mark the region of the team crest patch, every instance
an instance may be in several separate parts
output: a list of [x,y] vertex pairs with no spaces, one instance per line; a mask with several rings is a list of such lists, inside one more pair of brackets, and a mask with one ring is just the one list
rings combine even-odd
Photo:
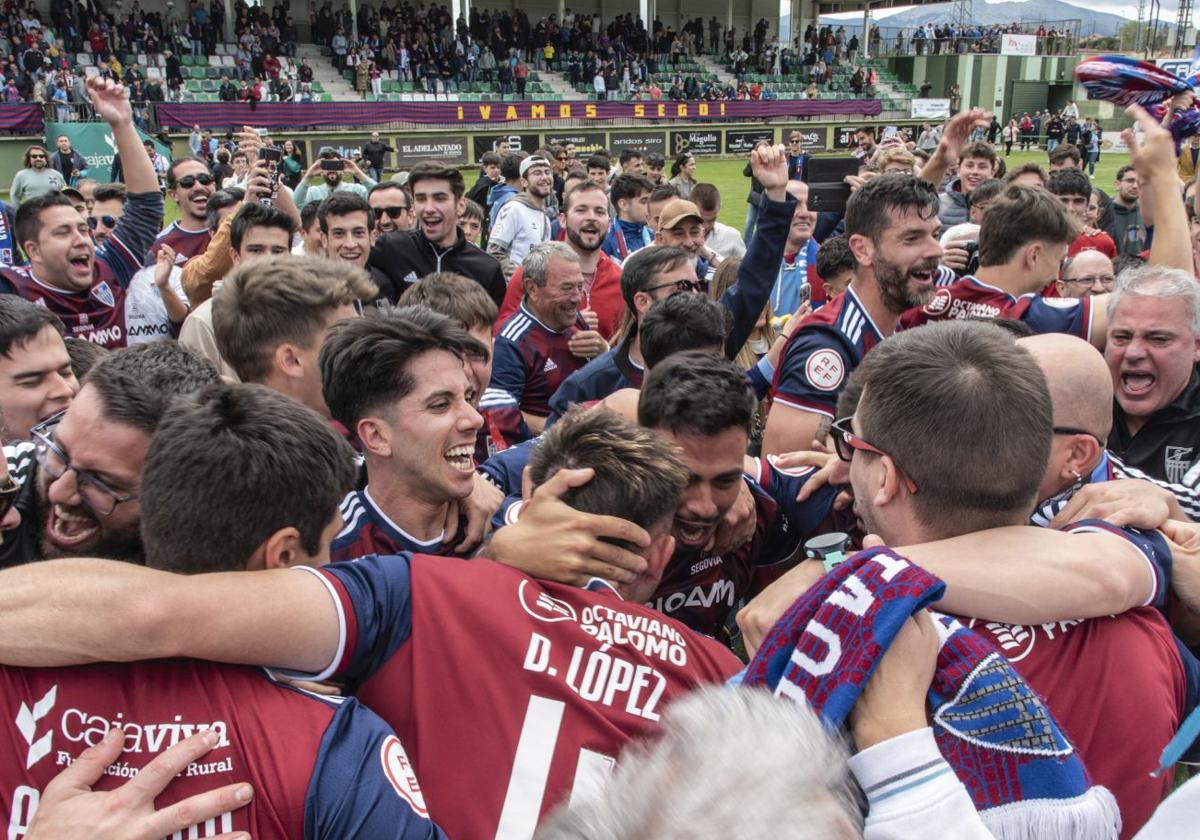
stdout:
[[812,354],[806,362],[806,375],[809,381],[815,388],[825,391],[832,391],[839,387],[845,378],[845,365],[840,355],[833,350],[823,349]]
[[940,288],[935,291],[933,297],[924,305],[923,310],[926,314],[935,316],[944,313],[949,307],[952,300],[952,294],[947,288]]
[[429,815],[415,772],[400,741],[394,736],[387,736],[381,749],[381,761],[385,775],[399,796],[404,799],[419,816],[427,819]]
[[1164,465],[1168,481],[1175,483],[1182,483],[1193,459],[1193,454],[1194,447],[1174,446],[1166,446],[1165,450]]
[[542,621],[552,623],[562,621],[578,622],[578,617],[576,611],[571,605],[540,590],[528,580],[522,580],[519,586],[518,598],[523,609],[531,616]]
[[115,306],[115,298],[111,288],[106,281],[102,281],[93,287],[91,294],[107,307],[111,307]]

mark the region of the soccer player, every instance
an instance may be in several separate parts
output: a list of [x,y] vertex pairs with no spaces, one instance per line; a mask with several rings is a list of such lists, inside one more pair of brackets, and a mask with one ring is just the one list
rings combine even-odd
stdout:
[[[422,307],[408,307],[370,317],[335,323],[319,355],[324,400],[332,416],[360,440],[367,473],[367,486],[350,491],[340,507],[344,526],[335,537],[331,550],[332,561],[349,560],[369,554],[393,554],[404,551],[432,554],[452,554],[444,526],[453,504],[467,498],[474,491],[474,450],[482,419],[472,404],[476,398],[465,358],[473,340],[449,318]],[[476,355],[487,348],[473,348]]]
[[71,368],[71,360],[62,336],[64,327],[60,319],[47,309],[12,295],[0,295],[0,423],[0,440],[6,443],[28,439],[33,427],[64,410],[78,391],[79,384]]
[[1077,228],[1062,202],[1041,188],[1012,186],[990,203],[979,232],[979,267],[974,276],[967,276],[937,290],[923,306],[904,313],[899,322],[904,330],[937,320],[1004,317],[1021,320],[1038,332],[1065,332],[1079,336],[1103,347],[1107,317],[1104,310],[1108,297],[1077,299],[1045,299],[1034,295],[1055,281],[1069,245],[1075,239]]
[[[664,706],[699,684],[722,682],[740,668],[738,660],[716,643],[637,603],[651,592],[671,553],[670,521],[688,474],[674,449],[661,438],[605,412],[586,412],[550,432],[530,470],[536,493],[519,524],[499,530],[487,549],[493,555],[559,562],[560,527],[535,526],[564,491],[577,509],[607,515],[583,518],[609,536],[633,543],[644,560],[640,573],[607,571],[623,581],[614,586],[578,575],[579,586],[544,582],[491,560],[401,555],[334,564],[320,571],[271,570],[181,577],[155,570],[95,561],[66,574],[60,564],[0,574],[0,637],[5,660],[50,665],[86,658],[196,655],[220,661],[257,662],[359,684],[358,698],[394,726],[413,761],[431,815],[451,837],[531,837],[542,813],[605,782],[619,751],[631,740],[653,732]],[[64,610],[35,646],[45,653],[47,637],[55,639],[55,658],[13,654],[24,633],[10,631],[18,622],[76,597],[87,597],[88,610]],[[627,517],[647,530],[625,523],[613,528],[608,516]],[[26,600],[36,587],[38,606]]]
[[589,326],[580,313],[584,284],[579,257],[570,246],[559,242],[546,242],[531,249],[522,268],[523,299],[517,312],[500,326],[496,337],[491,381],[480,405],[494,414],[504,431],[509,446],[541,433],[550,410],[549,400],[563,380],[583,364],[581,357],[590,358],[609,350],[607,342]]
[[[587,325],[607,340],[616,332],[624,311],[620,288],[621,266],[600,249],[609,228],[609,201],[604,189],[586,181],[571,188],[565,195],[561,219],[562,238],[578,257],[584,281],[584,291],[580,312]],[[509,282],[504,301],[500,308],[497,330],[515,313],[522,299],[524,271],[519,266]]]
[[24,479],[19,504],[29,514],[25,525],[38,536],[27,540],[4,541],[0,549],[1,565],[11,565],[49,557],[98,555],[139,562],[143,555],[140,534],[140,478],[148,443],[172,398],[195,391],[216,380],[216,371],[206,362],[175,343],[156,343],[123,349],[102,360],[85,377],[81,389],[65,410],[31,429],[36,455],[36,470]]
[[937,195],[931,184],[913,176],[883,175],[871,179],[851,197],[846,210],[846,236],[857,263],[856,273],[845,293],[808,316],[791,335],[775,377],[763,445],[765,455],[811,449],[823,418],[833,419],[837,398],[847,377],[868,351],[893,332],[896,319],[906,310],[927,300],[933,293],[942,250],[938,242]]
[[[20,835],[36,814],[45,785],[89,747],[121,738],[125,749],[96,788],[109,789],[138,773],[158,755],[196,731],[209,732],[211,751],[179,772],[156,803],[159,809],[220,785],[251,782],[254,787],[229,810],[184,831],[195,837],[240,830],[263,836],[302,838],[390,837],[419,840],[443,837],[430,821],[404,748],[389,726],[353,699],[328,699],[272,681],[262,670],[183,659],[46,669],[0,668],[0,696],[7,708],[25,708],[27,717],[6,715],[0,753],[0,820]],[[319,416],[257,385],[216,386],[194,401],[183,401],[165,413],[147,453],[141,491],[145,505],[144,536],[150,567],[193,574],[208,571],[319,566],[327,561],[328,538],[336,526],[338,496],[354,484],[352,453]]]
[[457,169],[433,162],[415,164],[410,172],[408,186],[412,193],[418,225],[416,229],[382,238],[373,245],[367,265],[387,275],[397,297],[420,278],[438,271],[455,272],[475,280],[487,291],[498,306],[503,299],[507,283],[497,260],[469,242],[458,227],[458,221],[463,211],[464,185],[462,175]]
[[182,265],[194,256],[206,251],[213,234],[208,225],[207,206],[209,199],[219,188],[206,162],[193,156],[173,160],[166,173],[167,191],[178,207],[180,216],[158,234],[148,253],[146,266],[155,264],[157,254],[162,245],[169,245],[175,253],[176,264]]
[[357,316],[362,302],[372,299],[377,290],[362,270],[341,261],[292,256],[286,252],[289,233],[279,240],[280,255],[268,260],[248,260],[241,262],[213,297],[212,322],[217,349],[242,382],[259,383],[291,397],[328,418],[329,412],[322,394],[318,355],[329,327],[340,320]]
[[163,203],[153,165],[141,149],[141,142],[132,122],[131,108],[125,89],[109,80],[89,79],[86,87],[96,113],[110,125],[119,152],[124,151],[129,163],[125,181],[128,192],[127,209],[108,242],[98,249],[91,238],[88,224],[65,195],[55,192],[22,203],[15,219],[16,236],[29,259],[29,268],[0,267],[0,292],[16,294],[50,309],[65,323],[67,336],[88,339],[111,349],[126,346],[126,290],[162,221]]

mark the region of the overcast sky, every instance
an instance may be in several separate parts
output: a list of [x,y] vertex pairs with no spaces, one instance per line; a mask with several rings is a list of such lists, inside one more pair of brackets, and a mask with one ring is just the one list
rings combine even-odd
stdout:
[[[1137,15],[1137,3],[1118,0],[1090,0],[1086,3],[1069,0],[1064,0],[1064,2],[1102,12],[1118,15],[1134,21]],[[1178,7],[1176,0],[1163,0],[1160,7],[1160,20],[1174,22]],[[890,15],[912,8],[911,6],[900,7],[873,12],[873,17],[877,19],[883,19]],[[862,13],[849,13],[829,16],[839,18],[860,18]],[[1147,14],[1149,14],[1149,0],[1147,0]]]

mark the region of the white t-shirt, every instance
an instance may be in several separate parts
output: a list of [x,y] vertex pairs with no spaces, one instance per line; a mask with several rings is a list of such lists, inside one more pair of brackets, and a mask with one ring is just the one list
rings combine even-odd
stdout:
[[[155,266],[151,265],[142,268],[135,273],[126,294],[126,322],[127,344],[131,346],[137,344],[170,339],[172,337],[166,308],[154,279]],[[169,282],[178,297],[187,305],[187,298],[181,283],[182,268],[178,265],[172,267]]]

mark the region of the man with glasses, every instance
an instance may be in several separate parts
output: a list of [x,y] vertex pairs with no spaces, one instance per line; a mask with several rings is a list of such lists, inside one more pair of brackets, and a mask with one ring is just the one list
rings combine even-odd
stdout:
[[1111,293],[1115,283],[1115,275],[1112,260],[1099,250],[1084,250],[1076,255],[1067,257],[1063,264],[1059,277],[1055,282],[1055,287],[1059,296],[1065,298],[1080,298]]
[[32,429],[37,468],[26,480],[22,493],[34,493],[34,497],[25,500],[29,513],[26,523],[38,533],[38,539],[13,544],[21,550],[8,553],[8,544],[0,546],[0,565],[10,565],[53,557],[100,556],[136,562],[142,562],[139,495],[142,466],[151,437],[170,402],[179,395],[192,393],[218,380],[213,366],[176,343],[164,342],[123,349],[99,362],[89,373],[69,408]]
[[805,170],[809,156],[804,150],[802,144],[802,136],[800,132],[794,130],[789,134],[788,153],[788,167],[789,179],[800,181],[804,180]]
[[213,235],[208,225],[207,208],[209,200],[218,187],[207,163],[197,158],[181,158],[172,162],[166,173],[167,192],[179,209],[179,217],[164,229],[155,240],[148,253],[145,264],[149,266],[156,262],[158,250],[164,245],[169,245],[175,254],[176,264],[181,266],[193,257],[204,252],[208,247]]
[[32,145],[26,151],[24,157],[24,167],[15,174],[9,190],[10,199],[14,206],[18,206],[27,200],[50,193],[56,193],[63,189],[67,184],[61,173],[50,165],[50,157],[46,148],[40,145]]
[[93,237],[97,245],[101,245],[110,238],[124,212],[126,197],[126,188],[124,184],[116,183],[98,185],[93,193],[93,204],[91,210],[86,214]]
[[27,201],[18,209],[15,225],[16,237],[29,259],[29,268],[0,267],[0,292],[16,294],[47,307],[64,321],[69,337],[87,339],[111,349],[126,346],[127,289],[162,222],[163,201],[152,164],[141,148],[140,138],[133,126],[129,101],[123,88],[109,80],[91,79],[87,87],[97,112],[111,127],[118,150],[126,152],[128,163],[126,176],[127,210],[106,242],[97,248],[87,222],[68,197],[56,191]]
[[375,185],[368,193],[367,201],[375,217],[375,227],[374,234],[378,236],[397,231],[407,231],[413,229],[415,222],[411,196],[405,187],[393,181],[386,181]]

